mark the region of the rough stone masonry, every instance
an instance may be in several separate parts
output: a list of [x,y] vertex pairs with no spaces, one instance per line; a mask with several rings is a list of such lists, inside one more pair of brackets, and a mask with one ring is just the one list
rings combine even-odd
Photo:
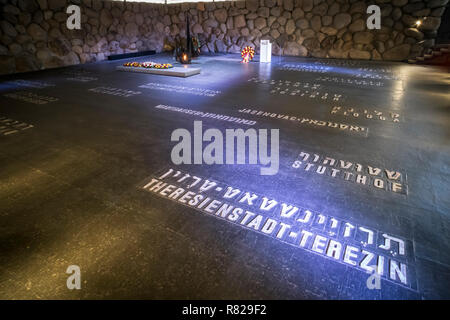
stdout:
[[[273,54],[300,56],[401,61],[421,54],[424,49],[433,45],[448,0],[378,0],[368,1],[346,0],[257,0],[174,4],[170,5],[116,1],[86,0],[0,0],[1,7],[0,44],[0,74],[23,72],[104,60],[108,55],[145,50],[168,51],[173,49],[175,36],[185,32],[185,15],[189,13],[193,32],[200,39],[202,52],[239,52],[244,46],[251,45],[258,51],[261,38],[273,41]],[[80,5],[82,15],[81,30],[68,30],[66,26],[67,17],[66,9],[69,4]],[[380,5],[382,29],[369,31],[366,26],[367,7],[372,4]],[[414,26],[419,18],[424,22],[418,29]]]

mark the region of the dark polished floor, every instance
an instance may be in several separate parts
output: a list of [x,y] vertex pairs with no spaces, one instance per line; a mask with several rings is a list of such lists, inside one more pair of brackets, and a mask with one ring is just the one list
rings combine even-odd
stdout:
[[[203,72],[187,79],[115,71],[123,60],[3,77],[0,86],[0,299],[68,298],[235,299],[450,299],[450,75],[436,69],[393,63],[303,59],[274,57],[272,65],[241,64],[238,55],[203,57],[193,63]],[[280,129],[280,166],[277,176],[261,176],[257,165],[183,165],[178,169],[199,177],[300,207],[341,225],[350,227],[347,235],[326,233],[328,227],[315,220],[303,229],[332,238],[347,247],[352,243],[358,258],[337,259],[313,249],[314,243],[299,247],[299,238],[267,236],[243,224],[233,223],[144,190],[141,186],[163,171],[172,168],[170,135],[177,127],[192,130],[194,120],[201,120],[205,128],[255,128]],[[380,289],[368,289],[363,250],[374,253],[384,261]],[[160,104],[256,121],[252,126],[154,107]],[[332,165],[321,175],[316,169],[328,158],[336,161],[334,168],[348,163],[351,178],[332,176]],[[82,289],[70,291],[66,286],[68,265],[78,265],[81,269]],[[158,55],[137,60],[173,61],[166,56]],[[367,177],[365,184],[354,181],[359,173]],[[394,266],[405,266],[404,274]]]

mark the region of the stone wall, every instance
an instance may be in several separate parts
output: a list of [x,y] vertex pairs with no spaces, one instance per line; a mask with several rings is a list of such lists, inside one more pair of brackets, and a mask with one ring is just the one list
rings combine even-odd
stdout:
[[[403,60],[421,53],[424,47],[432,46],[448,0],[377,0],[369,1],[347,0],[255,0],[208,3],[188,3],[168,5],[141,3],[130,3],[95,0],[0,0],[2,15],[0,26],[0,74],[29,71],[103,60],[107,55],[153,49],[159,52],[173,49],[174,36],[185,33],[185,12],[190,14],[192,33],[197,35],[202,45],[201,52],[239,52],[242,47],[249,45],[258,48],[260,39],[272,39],[274,54],[317,57],[386,60]],[[382,30],[367,30],[366,25],[366,9],[369,4],[378,4],[382,9]],[[68,30],[65,25],[68,16],[65,12],[69,4],[81,5],[82,11],[82,30]],[[419,30],[413,26],[417,20],[425,18]]]

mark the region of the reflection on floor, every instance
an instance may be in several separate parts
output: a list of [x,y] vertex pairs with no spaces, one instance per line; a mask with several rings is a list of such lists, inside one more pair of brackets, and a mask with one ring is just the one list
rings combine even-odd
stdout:
[[[201,56],[191,64],[202,72],[187,79],[115,71],[125,61],[113,61],[5,77],[0,81],[0,256],[0,298],[66,298],[245,299],[264,298],[287,299],[393,299],[450,298],[450,113],[449,74],[433,68],[394,63],[276,57],[271,64],[241,64],[238,55]],[[183,128],[193,132],[194,121],[202,121],[203,132],[213,127],[223,132],[228,128],[279,129],[279,169],[277,175],[260,175],[261,165],[173,165],[171,158],[173,130]],[[73,264],[81,269],[81,290],[68,290],[66,269]],[[155,55],[151,60],[174,63],[169,56]]]

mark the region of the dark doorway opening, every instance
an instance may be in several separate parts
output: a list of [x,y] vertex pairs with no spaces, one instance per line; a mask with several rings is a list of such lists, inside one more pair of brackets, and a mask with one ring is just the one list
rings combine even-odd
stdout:
[[436,41],[437,44],[450,44],[450,5],[447,5],[444,13],[441,19],[441,24],[438,30]]

